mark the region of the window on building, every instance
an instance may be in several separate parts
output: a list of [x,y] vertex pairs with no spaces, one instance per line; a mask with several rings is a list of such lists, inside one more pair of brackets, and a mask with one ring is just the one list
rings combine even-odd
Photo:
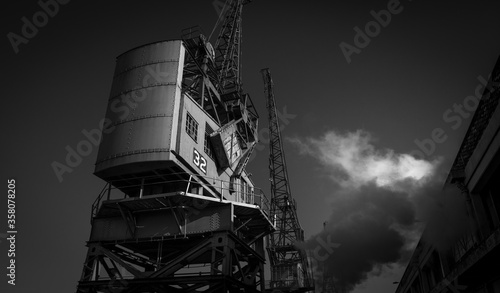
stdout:
[[491,178],[486,191],[489,194],[491,202],[490,212],[492,216],[493,227],[496,228],[500,226],[500,182],[495,179],[500,178],[500,168],[497,168],[497,169],[494,174]]
[[204,151],[209,157],[213,159],[214,158],[213,155],[214,154],[211,142],[210,141],[210,135],[213,131],[211,127],[207,124],[206,124],[205,128],[204,147]]
[[187,112],[186,123],[186,131],[191,138],[196,142],[197,142],[198,124],[194,118],[188,113]]

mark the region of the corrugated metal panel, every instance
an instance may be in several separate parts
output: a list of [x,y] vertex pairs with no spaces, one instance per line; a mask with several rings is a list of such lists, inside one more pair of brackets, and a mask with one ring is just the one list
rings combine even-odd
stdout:
[[110,218],[95,219],[93,222],[90,239],[90,241],[107,241],[123,239],[129,239],[132,235],[127,231],[127,227],[125,223],[121,217],[112,217]]
[[[146,213],[134,213],[135,220],[134,227],[134,235],[131,235],[126,222],[122,217],[116,217],[96,218],[93,223],[90,241],[105,241],[168,236],[202,233],[221,230],[233,230],[232,220],[231,205],[225,203],[224,205],[214,206],[198,209],[188,206],[180,206],[158,210],[150,210]],[[151,201],[139,201],[135,202],[120,203],[125,210],[131,210],[136,209],[141,210],[158,208],[162,206],[159,202]]]
[[143,168],[149,163],[154,164],[154,168],[159,168],[158,161],[163,161],[167,164],[171,159],[172,135],[176,135],[178,109],[180,102],[180,95],[184,50],[181,41],[168,41],[143,46],[129,51],[118,57],[106,117],[113,124],[108,133],[103,133],[103,140],[100,145],[96,166],[96,175],[104,179],[123,174],[131,169],[119,167],[134,163],[142,163]]
[[131,68],[139,66],[153,62],[161,60],[168,60],[177,59],[180,54],[182,41],[178,40],[173,40],[171,41],[166,41],[149,44],[135,48],[124,53],[118,57],[115,69],[115,76],[120,74],[125,71]]

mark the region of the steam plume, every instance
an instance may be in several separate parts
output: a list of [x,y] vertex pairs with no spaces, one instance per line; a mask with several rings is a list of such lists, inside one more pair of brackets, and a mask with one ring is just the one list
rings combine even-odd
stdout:
[[[365,131],[358,131],[344,134],[331,131],[319,138],[291,139],[294,144],[298,146],[302,154],[314,157],[323,165],[333,181],[336,191],[327,198],[331,205],[332,211],[324,230],[300,245],[310,251],[318,251],[319,243],[334,242],[340,244],[327,258],[313,264],[317,278],[322,281],[323,269],[333,276],[337,284],[349,292],[370,276],[380,274],[385,268],[397,265],[403,265],[407,262],[426,222],[431,228],[427,229],[427,239],[440,248],[448,245],[462,235],[464,231],[452,231],[456,223],[464,223],[468,221],[462,195],[455,189],[443,191],[443,180],[436,175],[440,160],[427,161],[417,159],[408,154],[399,154],[390,149],[377,149],[373,143],[373,137]],[[443,214],[447,214],[446,226],[448,233],[437,233],[439,226],[429,224]],[[314,261],[320,254],[311,256]]]

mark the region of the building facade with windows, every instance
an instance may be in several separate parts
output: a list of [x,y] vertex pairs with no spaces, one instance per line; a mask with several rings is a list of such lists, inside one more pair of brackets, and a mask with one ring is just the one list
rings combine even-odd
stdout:
[[463,141],[448,176],[446,183],[447,187],[451,186],[460,190],[462,197],[456,199],[465,201],[468,213],[473,223],[472,231],[445,250],[438,250],[422,238],[416,248],[403,276],[396,289],[396,293],[442,293],[446,292],[463,293],[500,293],[500,109],[499,102],[500,62],[499,58],[483,91],[482,98],[477,100],[477,107]]

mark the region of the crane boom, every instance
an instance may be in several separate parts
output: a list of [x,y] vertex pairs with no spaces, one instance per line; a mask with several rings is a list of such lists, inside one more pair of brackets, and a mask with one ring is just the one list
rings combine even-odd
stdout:
[[269,122],[269,132],[270,140],[269,144],[270,152],[269,168],[270,172],[271,190],[271,204],[270,215],[275,224],[276,230],[268,236],[267,250],[270,259],[271,273],[270,289],[273,290],[277,289],[283,292],[304,292],[313,290],[314,286],[309,268],[305,251],[295,246],[296,242],[304,240],[304,234],[298,220],[295,201],[292,197],[288,178],[285,155],[282,142],[279,123],[274,95],[274,86],[271,75],[270,70],[267,68],[261,70],[264,82]]
[[241,25],[243,5],[249,2],[248,0],[226,0],[226,4],[228,8],[227,12],[222,11],[224,19],[221,29],[215,44],[215,61],[219,75],[219,83],[221,87],[220,91],[225,95],[232,92],[239,92],[241,88],[240,68],[241,66],[240,60],[241,50],[241,33],[242,27]]
[[218,166],[223,170],[230,168],[236,171],[231,175],[231,185],[238,179],[245,167],[257,141],[258,115],[249,95],[242,91],[240,71],[242,8],[250,0],[226,0],[224,8],[221,12],[219,20],[213,30],[214,33],[221,23],[214,47],[195,27],[184,30],[183,39],[187,49],[186,66],[183,84],[183,92],[187,94],[192,98],[217,122],[220,127],[208,133]]

